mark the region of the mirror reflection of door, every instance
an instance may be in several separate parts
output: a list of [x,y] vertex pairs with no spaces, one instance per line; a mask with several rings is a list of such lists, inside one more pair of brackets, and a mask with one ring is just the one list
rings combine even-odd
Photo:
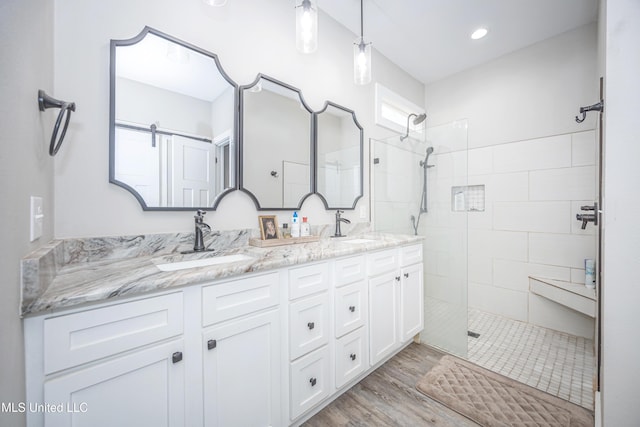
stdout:
[[170,206],[185,207],[193,207],[210,206],[212,197],[215,192],[215,146],[210,142],[200,141],[179,136],[174,134],[171,138],[171,160],[168,166],[169,176],[171,177]]
[[112,42],[112,141],[110,181],[126,188],[144,201],[143,208],[212,208],[216,203],[218,196],[226,190],[235,186],[235,131],[237,86],[222,71],[215,55],[146,27],[141,34],[132,39]]

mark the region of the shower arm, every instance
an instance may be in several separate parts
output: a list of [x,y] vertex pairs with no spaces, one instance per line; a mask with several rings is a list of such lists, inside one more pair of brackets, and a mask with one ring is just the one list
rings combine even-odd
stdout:
[[604,100],[599,100],[601,101],[597,103],[589,106],[584,107],[580,107],[579,113],[583,115],[581,116],[583,117],[575,116],[575,121],[578,123],[582,123],[586,118],[586,113],[590,111],[595,111],[602,112],[604,109]]

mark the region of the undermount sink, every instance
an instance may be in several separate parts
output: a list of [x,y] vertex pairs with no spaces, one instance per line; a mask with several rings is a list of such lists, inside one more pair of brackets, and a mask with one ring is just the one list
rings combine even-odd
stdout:
[[358,244],[364,244],[376,242],[376,240],[363,238],[354,238],[356,239],[344,240],[343,243]]
[[254,258],[243,254],[235,254],[233,255],[220,256],[208,258],[166,263],[160,264],[156,264],[157,268],[163,271],[174,271],[198,267],[218,265],[250,260]]

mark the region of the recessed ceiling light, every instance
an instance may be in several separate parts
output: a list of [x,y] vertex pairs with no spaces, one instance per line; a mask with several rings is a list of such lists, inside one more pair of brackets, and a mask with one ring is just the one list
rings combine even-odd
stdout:
[[486,28],[478,28],[478,29],[474,31],[471,35],[471,38],[475,40],[481,39],[487,35],[488,31]]

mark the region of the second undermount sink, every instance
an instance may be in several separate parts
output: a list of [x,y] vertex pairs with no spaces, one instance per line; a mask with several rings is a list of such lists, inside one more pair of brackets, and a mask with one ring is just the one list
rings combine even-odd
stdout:
[[346,240],[342,241],[342,243],[357,244],[364,244],[376,242],[376,240],[363,238],[356,238],[354,239]]
[[198,267],[211,266],[232,263],[242,261],[247,261],[253,259],[252,257],[242,254],[232,254],[234,255],[219,256],[207,258],[182,261],[165,263],[161,264],[156,264],[157,268],[163,271],[174,271]]

